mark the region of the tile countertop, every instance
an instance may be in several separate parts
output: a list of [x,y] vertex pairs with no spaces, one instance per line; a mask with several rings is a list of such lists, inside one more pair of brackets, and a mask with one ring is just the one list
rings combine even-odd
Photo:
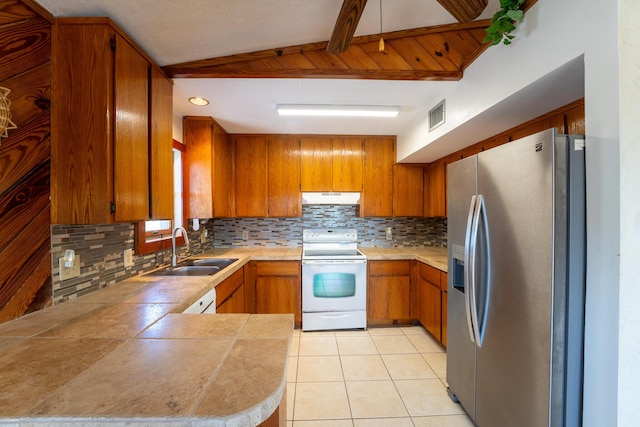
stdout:
[[448,267],[447,251],[447,247],[411,247],[385,248],[377,247],[373,248],[365,247],[358,248],[366,255],[368,260],[391,260],[414,259],[446,272]]
[[[284,393],[289,350],[293,326],[293,315],[220,314],[216,316],[180,313],[251,260],[301,260],[301,252],[299,248],[253,248],[215,249],[196,256],[235,258],[239,260],[212,277],[138,276],[98,291],[0,325],[0,424],[8,422],[14,425],[38,425],[102,424],[131,426],[153,424],[226,426],[256,425],[268,418],[276,409]],[[446,248],[415,247],[411,248],[360,248],[370,260],[415,259],[446,271]]]
[[0,424],[25,425],[159,425],[255,426],[268,418],[279,405],[285,389],[288,357],[293,327],[293,315],[222,314],[218,315],[180,314],[184,309],[252,259],[287,259],[296,254],[294,249],[264,251],[248,250],[216,250],[198,256],[233,257],[239,260],[213,277],[185,277],[139,276],[90,294],[0,325]]

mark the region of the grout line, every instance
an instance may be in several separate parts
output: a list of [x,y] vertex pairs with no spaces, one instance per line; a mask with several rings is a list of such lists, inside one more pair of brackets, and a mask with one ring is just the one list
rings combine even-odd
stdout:
[[[414,344],[409,339],[403,330],[401,335],[392,335],[380,334],[373,335],[367,330],[367,336],[373,343],[377,353],[375,354],[357,354],[353,355],[347,354],[341,354],[337,340],[338,336],[334,333],[325,333],[314,335],[318,337],[326,337],[333,336],[337,350],[337,357],[338,357],[342,374],[342,383],[344,388],[351,417],[351,425],[355,427],[355,421],[352,410],[350,397],[346,385],[346,380],[342,358],[344,356],[378,356],[382,362],[384,367],[398,394],[407,413],[407,416],[398,418],[408,418],[415,427],[414,417],[410,413],[406,404],[396,385],[396,381],[392,376],[387,365],[384,360],[380,351],[374,340],[374,336],[381,336],[385,337],[402,336],[408,339],[412,346],[427,364],[434,373],[439,381],[446,387],[443,379],[439,377],[435,370],[428,361],[424,357],[424,353],[420,353]],[[295,420],[295,396],[298,391],[298,370],[300,366],[300,358],[310,356],[315,356],[332,357],[336,355],[300,355],[301,340],[303,336],[314,337],[313,333],[303,333],[301,330],[299,343],[298,352],[295,356],[289,356],[297,358],[294,395],[292,404],[294,405],[292,412],[292,420],[285,420],[294,426],[302,420]],[[315,421],[334,421],[336,420],[323,419]],[[414,353],[397,353],[400,354],[416,354]],[[400,328],[397,325],[393,328]],[[420,335],[418,334],[408,334],[411,335]],[[432,352],[436,354],[441,352]],[[366,380],[357,380],[360,381],[368,381]],[[377,418],[369,418],[373,420]]]

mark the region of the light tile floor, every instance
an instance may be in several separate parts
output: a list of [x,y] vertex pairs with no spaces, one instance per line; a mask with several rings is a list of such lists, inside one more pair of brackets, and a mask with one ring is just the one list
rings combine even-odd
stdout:
[[303,332],[295,330],[290,355],[287,382],[287,427],[474,427],[460,407],[451,401],[446,390],[446,354],[444,348],[420,326],[373,327],[365,331],[333,331]]

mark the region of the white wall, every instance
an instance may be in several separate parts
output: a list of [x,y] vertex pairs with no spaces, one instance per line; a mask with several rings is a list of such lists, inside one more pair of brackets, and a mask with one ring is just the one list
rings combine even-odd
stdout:
[[640,426],[639,384],[640,380],[640,311],[638,304],[640,300],[640,287],[638,277],[638,263],[640,257],[640,149],[640,81],[640,4],[637,0],[621,0],[620,5],[620,169],[621,218],[620,259],[621,269],[619,307],[620,316],[619,347],[618,406],[618,426]]
[[179,115],[175,113],[173,114],[172,127],[172,135],[174,140],[181,142],[183,142],[183,133],[182,116]]
[[[510,46],[499,45],[491,47],[467,68],[463,78],[446,94],[447,110],[446,123],[431,133],[425,131],[425,122],[415,124],[398,135],[398,159],[402,159],[430,144],[449,146],[450,152],[493,135],[518,123],[519,117],[512,117],[517,106],[514,102],[526,103],[529,99],[512,100],[512,95],[524,90],[538,80],[585,53],[590,42],[581,29],[587,27],[591,21],[598,21],[598,17],[587,3],[598,3],[600,0],[538,0],[535,6],[530,9],[514,34],[516,38]],[[506,116],[496,119],[506,121],[502,126],[494,120],[484,123],[481,129],[474,128],[466,134],[458,132],[477,117],[504,103],[509,103]],[[548,106],[538,107],[541,114],[553,109]],[[459,137],[473,138],[470,142],[460,141]],[[536,117],[536,112],[530,112],[528,119]],[[551,91],[549,98],[560,95]],[[450,134],[456,135],[455,139],[449,138]]]
[[[622,81],[636,89],[624,88],[624,96],[620,99],[618,63],[618,1],[625,3],[624,21],[629,26],[638,25],[637,0],[538,0],[518,28],[513,45],[492,47],[467,69],[464,77],[447,95],[447,123],[430,134],[424,132],[425,123],[417,123],[398,137],[398,159],[408,158],[433,143],[437,152],[446,143],[451,153],[456,143],[469,145],[493,134],[500,123],[486,122],[487,136],[476,131],[472,141],[459,141],[467,124],[514,99],[514,94],[520,93],[540,79],[580,57],[584,57],[584,86],[587,144],[587,286],[585,348],[584,426],[614,426],[618,421],[633,425],[631,412],[637,415],[640,384],[626,377],[628,365],[634,365],[636,379],[638,371],[638,306],[637,283],[634,290],[625,274],[620,282],[620,262],[626,274],[631,274],[628,264],[638,263],[637,241],[640,236],[640,218],[638,208],[637,183],[637,147],[627,141],[619,145],[619,103],[634,105],[636,117],[623,119],[624,132],[637,133],[638,122],[637,109],[638,61],[634,62],[635,82],[630,77]],[[637,57],[638,41],[637,32],[630,32],[628,45],[623,45],[621,66],[628,67],[626,54],[635,47]],[[633,248],[620,256],[621,233],[624,246]],[[622,171],[623,184],[621,189],[620,155],[625,158]],[[619,321],[634,320],[619,330]],[[636,154],[636,160],[629,163],[627,155]]]
[[618,14],[617,1],[591,0],[583,6],[593,12],[588,21],[581,23],[587,44],[585,50],[585,118],[588,148],[586,152],[587,162],[587,291],[585,335],[585,367],[584,426],[589,427],[617,425],[618,395],[617,385],[618,379],[618,321],[620,219],[619,146],[619,100],[617,30]]

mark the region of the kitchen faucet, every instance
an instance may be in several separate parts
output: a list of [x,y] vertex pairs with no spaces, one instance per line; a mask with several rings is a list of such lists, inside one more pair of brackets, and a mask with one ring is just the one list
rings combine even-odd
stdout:
[[176,234],[178,230],[181,230],[183,234],[185,243],[188,247],[189,243],[187,233],[184,227],[180,226],[178,226],[173,229],[172,234],[172,254],[171,263],[172,267],[176,267],[177,266],[176,243]]

